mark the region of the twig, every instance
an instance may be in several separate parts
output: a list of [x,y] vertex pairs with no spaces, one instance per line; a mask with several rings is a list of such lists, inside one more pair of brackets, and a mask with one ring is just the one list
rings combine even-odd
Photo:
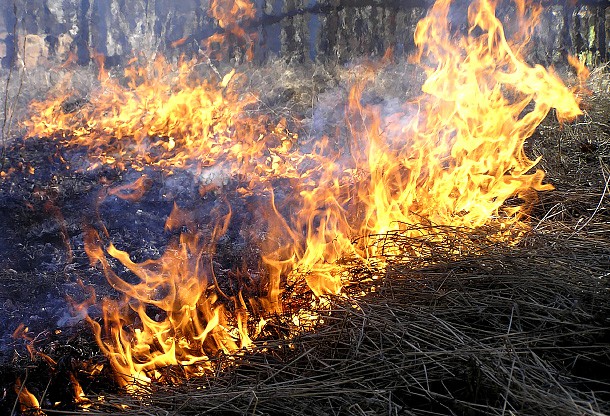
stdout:
[[25,375],[24,380],[20,385],[19,391],[18,391],[16,400],[15,401],[10,414],[12,416],[14,415],[22,393],[28,378],[28,370],[26,367],[25,371]]

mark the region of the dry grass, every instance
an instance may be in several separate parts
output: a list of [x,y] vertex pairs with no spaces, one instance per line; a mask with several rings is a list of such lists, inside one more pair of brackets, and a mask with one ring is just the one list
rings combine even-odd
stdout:
[[[590,84],[592,94],[585,98],[588,113],[574,124],[559,126],[549,118],[530,141],[530,152],[543,157],[541,166],[557,189],[543,194],[532,216],[533,230],[512,248],[493,241],[489,228],[471,235],[448,227],[437,231],[446,238],[434,240],[407,239],[399,233],[386,236],[393,244],[425,247],[426,256],[415,259],[407,255],[392,258],[382,277],[379,272],[353,263],[347,292],[354,295],[349,299],[331,299],[332,310],[322,311],[315,332],[307,332],[291,340],[280,341],[269,338],[252,351],[236,357],[215,357],[219,371],[205,378],[185,380],[175,385],[151,385],[138,396],[104,392],[104,386],[92,384],[92,378],[81,377],[90,398],[102,393],[105,399],[88,409],[88,414],[164,415],[233,414],[266,415],[476,415],[598,415],[610,413],[610,214],[608,207],[610,171],[610,75],[605,67],[594,71]],[[303,111],[322,89],[316,89],[317,82],[283,70],[286,87],[276,87],[282,106],[277,115],[293,114],[295,107]],[[319,72],[320,79],[340,84],[340,77]],[[265,106],[276,106],[271,92]],[[293,96],[300,99],[286,107],[282,100],[291,102]],[[276,325],[281,326],[283,317],[275,317]],[[270,75],[259,72],[261,81]],[[282,93],[290,88],[289,99]],[[392,86],[381,83],[382,90]]]
[[[103,413],[118,405],[127,406],[125,414],[167,414],[301,414],[306,415],[363,414],[603,414],[608,413],[610,352],[608,273],[609,249],[592,250],[588,236],[568,240],[531,235],[517,248],[498,250],[482,256],[443,260],[437,251],[427,267],[412,268],[409,264],[394,264],[375,285],[375,291],[353,301],[336,301],[331,312],[324,313],[317,330],[290,341],[271,343],[237,359],[239,366],[204,379],[190,381],[180,386],[154,386],[143,397],[109,396],[99,410]],[[360,282],[371,277],[364,269],[353,277]],[[358,292],[372,283],[355,283],[349,290]]]

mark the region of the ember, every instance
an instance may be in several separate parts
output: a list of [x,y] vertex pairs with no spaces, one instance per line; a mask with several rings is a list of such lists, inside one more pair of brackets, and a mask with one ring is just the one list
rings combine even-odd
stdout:
[[[223,31],[204,39],[202,58],[134,58],[122,75],[105,67],[103,57],[98,58],[98,87],[84,101],[71,89],[69,76],[56,85],[48,98],[30,103],[26,142],[53,140],[66,152],[85,152],[89,164],[79,174],[97,174],[80,244],[92,266],[87,273],[102,273],[117,297],[92,285],[82,285],[88,299],[71,300],[72,316],[60,318],[66,323],[86,319],[119,387],[138,398],[155,385],[170,386],[237,368],[245,357],[266,352],[278,342],[294,350],[293,340],[316,331],[333,318],[339,301],[360,312],[359,302],[389,284],[397,270],[443,267],[449,262],[529,244],[532,212],[541,192],[554,189],[537,166],[542,158],[527,156],[524,145],[551,111],[561,126],[584,114],[579,105],[589,70],[575,57],[569,59],[579,78],[578,87],[567,87],[554,70],[527,63],[523,55],[543,8],[520,0],[515,1],[514,26],[507,37],[492,0],[474,0],[467,10],[467,30],[453,28],[451,0],[437,0],[414,30],[416,52],[409,58],[426,76],[418,96],[390,104],[366,98],[391,58],[354,67],[341,127],[319,136],[305,116],[261,112],[261,93],[253,91],[246,71],[217,68],[213,63],[228,42],[235,42],[251,59],[254,35],[245,30],[257,11],[248,1],[211,1],[209,14]],[[127,214],[119,207],[136,206],[138,215],[147,215],[145,202],[156,199],[155,218],[164,217],[164,227],[146,229],[166,245],[162,253],[149,253],[121,240],[119,227],[109,226]],[[68,369],[74,406],[95,406],[78,380],[75,369],[93,379],[105,366],[91,359]],[[75,263],[70,232],[53,196],[43,195],[45,211],[54,217],[66,251],[65,264]],[[41,409],[37,399],[19,379],[14,388],[22,412]],[[27,337],[29,354],[45,357]],[[98,174],[109,168],[124,181]],[[500,270],[504,266],[492,262],[479,268]],[[134,218],[131,228],[147,227]],[[183,189],[165,182],[187,182]],[[187,43],[181,38],[173,47]]]

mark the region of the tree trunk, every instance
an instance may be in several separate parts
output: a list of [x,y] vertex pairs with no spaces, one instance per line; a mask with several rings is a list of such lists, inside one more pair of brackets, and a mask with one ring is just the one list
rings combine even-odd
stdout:
[[[216,32],[223,32],[207,14],[210,0],[0,0],[0,58],[3,68],[19,62],[27,67],[59,64],[73,55],[79,64],[88,64],[95,54],[103,55],[108,65],[119,64],[140,53],[151,55],[160,53],[171,56],[193,53],[200,49],[200,42]],[[255,59],[261,62],[277,55],[288,61],[302,62],[306,61],[345,62],[361,56],[380,56],[391,46],[397,54],[409,53],[413,48],[413,33],[416,25],[430,4],[430,0],[393,1],[369,0],[257,0],[258,12],[256,20],[247,24],[254,45]],[[591,0],[574,5],[569,1],[548,5],[534,34],[531,60],[547,65],[563,62],[567,54],[575,54],[590,64],[606,62],[610,59],[610,8],[602,1]],[[234,48],[226,59],[241,60],[244,52]]]

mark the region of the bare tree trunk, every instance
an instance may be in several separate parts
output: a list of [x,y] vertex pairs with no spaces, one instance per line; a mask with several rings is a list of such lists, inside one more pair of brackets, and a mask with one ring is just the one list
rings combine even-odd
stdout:
[[[208,15],[209,0],[5,0],[0,0],[0,63],[7,68],[19,59],[30,66],[62,63],[72,52],[81,64],[87,64],[95,53],[105,56],[109,65],[118,64],[140,53],[173,55],[188,54],[198,50],[200,41],[220,30]],[[280,56],[289,61],[301,62],[315,60],[330,62],[345,62],[361,56],[380,56],[391,46],[399,55],[413,50],[413,33],[416,24],[432,0],[391,1],[373,0],[319,0],[315,4],[308,0],[258,0],[259,16],[248,28],[254,35],[256,60],[263,61],[274,56]],[[610,9],[603,1],[588,0],[587,4],[573,6],[568,0],[564,5],[554,4],[547,7],[535,32],[531,59],[547,65],[562,62],[567,54],[575,54],[590,64],[609,61]],[[10,29],[16,20],[18,29],[15,38]],[[13,1],[18,13],[13,13]]]

